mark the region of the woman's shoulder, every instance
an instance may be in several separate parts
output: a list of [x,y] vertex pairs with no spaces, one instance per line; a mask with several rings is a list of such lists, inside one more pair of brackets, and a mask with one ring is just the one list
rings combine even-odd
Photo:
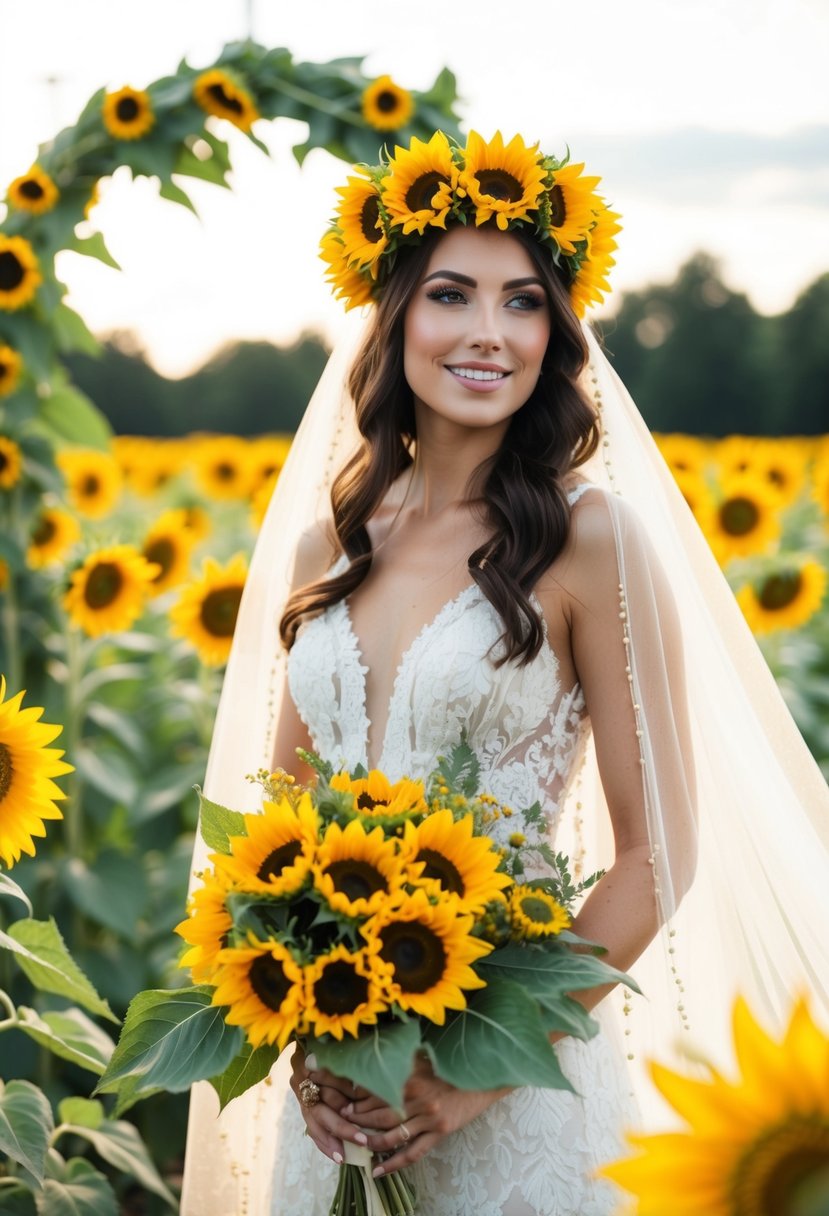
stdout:
[[294,589],[316,581],[324,576],[328,571],[340,552],[332,519],[321,519],[313,522],[300,536],[296,546],[293,579]]

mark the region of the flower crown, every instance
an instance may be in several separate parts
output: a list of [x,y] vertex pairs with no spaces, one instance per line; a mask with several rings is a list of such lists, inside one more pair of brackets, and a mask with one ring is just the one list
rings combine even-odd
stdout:
[[426,144],[414,136],[408,149],[396,145],[394,155],[378,166],[355,165],[356,174],[336,191],[341,197],[331,227],[322,240],[320,254],[328,265],[327,277],[337,298],[345,300],[347,309],[379,299],[399,248],[420,242],[429,226],[445,230],[448,222],[480,225],[493,220],[503,232],[521,227],[531,232],[539,244],[547,248],[555,265],[563,271],[575,313],[581,318],[587,306],[601,302],[610,288],[606,276],[613,263],[620,218],[594,190],[601,179],[582,175],[585,166],[539,153],[537,144],[528,148],[518,134],[506,146],[499,131],[487,144],[477,132],[471,132],[464,148],[438,130]]

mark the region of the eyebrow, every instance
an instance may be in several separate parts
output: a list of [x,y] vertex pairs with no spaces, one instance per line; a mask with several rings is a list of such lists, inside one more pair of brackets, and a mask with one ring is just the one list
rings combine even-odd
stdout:
[[[424,284],[437,278],[444,278],[473,288],[477,286],[477,282],[472,278],[457,272],[446,270],[438,270],[423,280]],[[503,285],[503,290],[509,290],[519,287],[531,285],[545,286],[539,278],[532,276],[507,281]]]

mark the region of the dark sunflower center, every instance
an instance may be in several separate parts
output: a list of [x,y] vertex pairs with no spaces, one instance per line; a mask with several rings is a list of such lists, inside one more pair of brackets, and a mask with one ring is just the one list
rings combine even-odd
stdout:
[[551,213],[551,226],[556,227],[561,227],[565,224],[566,218],[566,206],[563,192],[560,186],[553,186],[549,193],[549,197]]
[[537,897],[533,896],[526,896],[521,899],[520,907],[522,911],[527,918],[535,923],[548,924],[553,920],[553,914],[551,909],[544,901]]
[[10,751],[6,744],[0,743],[0,805],[7,795],[11,787],[13,775],[13,769]]
[[734,1216],[796,1216],[799,1211],[823,1211],[824,1207],[802,1207],[800,1201],[808,1195],[813,1185],[824,1185],[829,1179],[829,1122],[825,1119],[791,1118],[784,1124],[773,1128],[752,1144],[737,1165],[733,1179]]
[[388,803],[382,800],[376,800],[370,796],[366,791],[357,798],[357,807],[361,810],[373,811],[377,807],[387,807]]
[[346,960],[337,960],[326,965],[321,976],[314,984],[314,993],[317,1006],[323,1014],[333,1016],[351,1014],[368,999],[368,980],[358,973],[354,964]]
[[11,366],[8,364],[0,357],[0,380],[4,379],[11,371]]
[[346,859],[331,863],[326,869],[326,873],[331,877],[335,890],[344,894],[352,902],[358,899],[368,899],[378,890],[387,890],[387,884],[384,875],[368,862],[355,859]]
[[451,860],[441,853],[427,848],[419,851],[416,860],[425,864],[422,874],[424,878],[436,879],[444,890],[456,893],[462,896],[465,894],[465,885],[459,872]]
[[749,498],[735,497],[724,502],[720,508],[720,521],[724,531],[733,536],[742,536],[751,532],[758,524],[760,517],[760,512],[755,502]]
[[262,881],[268,881],[272,878],[279,878],[284,869],[293,865],[302,850],[301,842],[293,840],[288,842],[269,853],[260,866],[257,872],[257,877]]
[[235,466],[228,462],[220,462],[214,466],[214,474],[219,480],[227,482],[235,479],[237,471]]
[[122,122],[127,123],[135,120],[139,116],[140,108],[138,102],[134,97],[125,97],[118,100],[116,107],[117,118]]
[[6,453],[0,450],[0,473],[1,475],[10,464],[10,461],[7,456]]
[[217,104],[237,115],[242,114],[243,108],[242,104],[238,97],[233,96],[226,91],[225,86],[221,83],[216,83],[209,86],[207,91]]
[[513,176],[504,170],[494,169],[486,169],[478,172],[477,177],[481,191],[493,198],[500,201],[516,202],[522,198],[524,192],[522,184]]
[[774,485],[784,489],[788,483],[788,477],[786,472],[781,469],[772,467],[767,470],[767,477]]
[[216,637],[231,637],[234,631],[242,592],[241,587],[226,587],[209,592],[202,604],[200,615],[201,622],[207,632]]
[[414,181],[407,191],[405,197],[406,206],[413,212],[431,208],[433,197],[444,183],[448,184],[448,179],[435,171],[433,171],[422,175]]
[[771,576],[764,581],[758,594],[758,599],[763,608],[769,611],[779,610],[787,607],[798,598],[802,585],[802,577],[800,571],[785,571]]
[[24,278],[25,270],[18,258],[13,252],[7,250],[0,253],[0,291],[12,291],[18,287]]
[[168,574],[174,563],[176,554],[175,544],[167,538],[159,538],[146,545],[143,552],[147,561],[156,563],[160,566],[160,570],[153,578],[152,582],[159,582]]
[[381,933],[381,957],[393,967],[395,980],[405,992],[426,992],[440,981],[444,974],[446,966],[446,952],[442,940],[427,926],[417,921],[390,923]]
[[[53,539],[57,529],[54,521],[48,517],[42,517],[35,528],[32,534],[32,541],[35,546],[43,546]],[[0,468],[3,466],[0,462]]]
[[379,202],[375,196],[370,196],[363,205],[361,213],[361,228],[364,238],[371,243],[377,243],[383,239],[383,233],[382,228],[377,226],[379,215]]
[[19,186],[19,191],[22,196],[32,201],[40,201],[46,193],[40,183],[33,179],[28,179]]
[[252,989],[263,1004],[275,1011],[279,1010],[291,987],[291,983],[286,976],[282,963],[269,955],[262,955],[254,960],[249,971],[249,978]]
[[385,114],[392,114],[399,108],[401,100],[399,95],[395,92],[391,90],[386,89],[377,94],[375,100],[375,104],[378,110]]
[[109,562],[100,562],[92,568],[87,578],[84,593],[84,599],[89,607],[95,609],[103,609],[115,601],[123,586],[123,573],[117,564]]
[[79,486],[79,493],[85,497],[91,497],[95,495],[100,491],[101,485],[99,477],[94,474],[87,474],[83,479]]

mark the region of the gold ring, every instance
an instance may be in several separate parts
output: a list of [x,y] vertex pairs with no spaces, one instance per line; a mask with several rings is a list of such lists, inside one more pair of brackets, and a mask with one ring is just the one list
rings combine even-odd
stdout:
[[321,1098],[319,1085],[309,1078],[306,1078],[300,1082],[298,1088],[300,1103],[307,1108],[315,1105],[320,1102]]
[[408,1142],[410,1138],[410,1133],[408,1129],[405,1124],[401,1122],[399,1128],[401,1139],[404,1144]]

